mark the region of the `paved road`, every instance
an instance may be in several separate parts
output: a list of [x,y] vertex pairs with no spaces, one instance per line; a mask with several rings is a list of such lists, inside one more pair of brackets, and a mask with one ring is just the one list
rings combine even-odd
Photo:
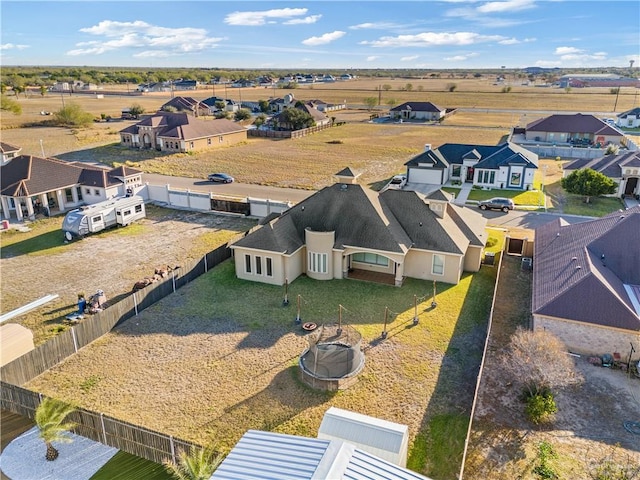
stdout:
[[[239,183],[225,184],[217,184],[200,179],[167,176],[154,174],[143,174],[143,181],[153,185],[164,185],[169,184],[175,187],[198,191],[242,197],[249,197],[279,201],[286,201],[297,203],[312,195],[314,191]],[[561,215],[553,213],[546,213],[522,211],[517,210],[506,213],[499,211],[486,211],[476,210],[488,219],[488,225],[504,228],[517,228],[534,229],[561,216],[569,223],[577,223],[586,221],[592,218],[570,215]]]

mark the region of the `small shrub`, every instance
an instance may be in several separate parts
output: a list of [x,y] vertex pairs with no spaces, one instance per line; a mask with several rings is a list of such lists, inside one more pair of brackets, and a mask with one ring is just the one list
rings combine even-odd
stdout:
[[525,412],[528,418],[532,423],[537,424],[549,422],[553,419],[553,415],[557,412],[557,408],[552,392],[547,391],[539,393],[526,397],[526,405]]
[[93,375],[92,375],[80,384],[80,388],[86,393],[90,391],[101,379],[99,376]]
[[509,93],[511,91],[512,87],[510,86],[504,86],[501,91],[503,93]]
[[326,143],[330,144],[342,144],[345,142],[342,140],[331,140]]
[[555,479],[559,478],[555,469],[550,463],[550,461],[557,458],[557,454],[553,448],[553,446],[547,442],[543,441],[538,446],[537,459],[537,465],[532,469],[537,478],[544,479]]
[[498,241],[498,239],[494,237],[489,237],[489,239],[487,241],[485,246],[489,248],[493,247],[493,246],[497,245]]

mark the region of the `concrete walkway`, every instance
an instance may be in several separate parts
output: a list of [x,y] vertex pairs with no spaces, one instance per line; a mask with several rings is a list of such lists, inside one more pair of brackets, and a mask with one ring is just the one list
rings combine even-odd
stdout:
[[459,205],[465,205],[468,199],[468,197],[472,189],[472,183],[464,182],[459,192],[453,202],[454,204]]

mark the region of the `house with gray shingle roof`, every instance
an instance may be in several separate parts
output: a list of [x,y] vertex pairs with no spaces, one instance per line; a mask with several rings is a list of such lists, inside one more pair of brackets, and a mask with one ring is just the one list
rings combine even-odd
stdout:
[[120,131],[121,145],[132,148],[147,149],[155,148],[156,150],[173,153],[195,151],[236,144],[247,139],[247,129],[241,125],[226,119],[211,119],[203,120],[184,113],[174,113],[159,111],[157,113],[140,121]]
[[378,193],[356,183],[357,176],[349,168],[337,173],[338,183],[323,189],[274,218],[264,221],[260,228],[233,244],[236,274],[239,278],[278,285],[291,281],[303,274],[318,280],[369,277],[379,282],[401,285],[405,277],[442,281],[457,285],[463,272],[478,272],[486,236],[486,220],[477,212],[450,203],[451,196],[444,192],[427,197],[415,191],[388,190]]
[[437,121],[445,117],[447,110],[444,108],[439,107],[430,102],[407,102],[392,108],[389,110],[390,118],[406,120],[414,120]]
[[208,104],[197,100],[192,97],[176,96],[161,106],[160,110],[165,111],[173,109],[178,112],[185,112],[190,113],[195,116],[205,116],[212,115],[212,110]]
[[476,186],[488,188],[528,190],[533,187],[534,174],[538,164],[538,156],[530,151],[510,142],[506,142],[499,145],[444,144],[433,150],[428,144],[423,151],[404,164],[407,168],[407,183],[441,185],[454,181],[471,183]]
[[635,107],[634,109],[628,110],[617,115],[616,125],[623,128],[640,128],[640,107]]
[[2,159],[0,165],[3,165],[7,163],[12,159],[19,155],[19,154],[23,147],[14,146],[5,142],[0,142],[0,151],[2,155]]
[[142,186],[142,172],[128,167],[122,166],[109,170],[78,162],[68,162],[51,158],[44,158],[28,155],[20,155],[0,167],[0,201],[3,219],[16,218],[19,222],[26,218],[34,219],[37,214],[49,215],[63,212],[81,205],[95,203],[126,194],[129,189],[131,194]]
[[602,157],[593,159],[578,159],[571,162],[563,167],[563,176],[566,176],[579,169],[588,168],[592,169],[614,180],[618,185],[618,190],[611,196],[627,196],[636,198],[640,197],[640,151],[634,151],[616,155],[606,155]]
[[560,218],[536,229],[535,236],[532,299],[533,329],[551,331],[564,342],[571,351],[588,354],[598,354],[619,352],[628,353],[630,342],[636,346],[636,359],[640,354],[640,280],[640,207],[635,207],[594,220],[570,225]]
[[627,139],[622,133],[594,115],[577,113],[579,114],[557,114],[536,120],[526,125],[525,132],[526,142],[552,143],[550,144],[604,147],[610,144],[622,146],[627,146]]

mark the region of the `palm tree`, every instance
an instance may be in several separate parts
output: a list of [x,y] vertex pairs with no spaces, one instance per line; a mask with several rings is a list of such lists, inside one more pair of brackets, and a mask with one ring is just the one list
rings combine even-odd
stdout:
[[75,422],[65,422],[66,417],[76,410],[73,406],[56,399],[46,398],[41,402],[36,411],[35,416],[36,425],[39,431],[39,435],[45,443],[47,448],[45,460],[53,461],[58,457],[59,453],[57,449],[52,445],[52,442],[70,442],[73,440],[64,434],[76,426]]
[[213,448],[193,448],[188,452],[182,449],[178,455],[178,463],[166,459],[163,463],[167,471],[177,480],[208,480],[220,464],[223,458],[222,454],[214,455]]

